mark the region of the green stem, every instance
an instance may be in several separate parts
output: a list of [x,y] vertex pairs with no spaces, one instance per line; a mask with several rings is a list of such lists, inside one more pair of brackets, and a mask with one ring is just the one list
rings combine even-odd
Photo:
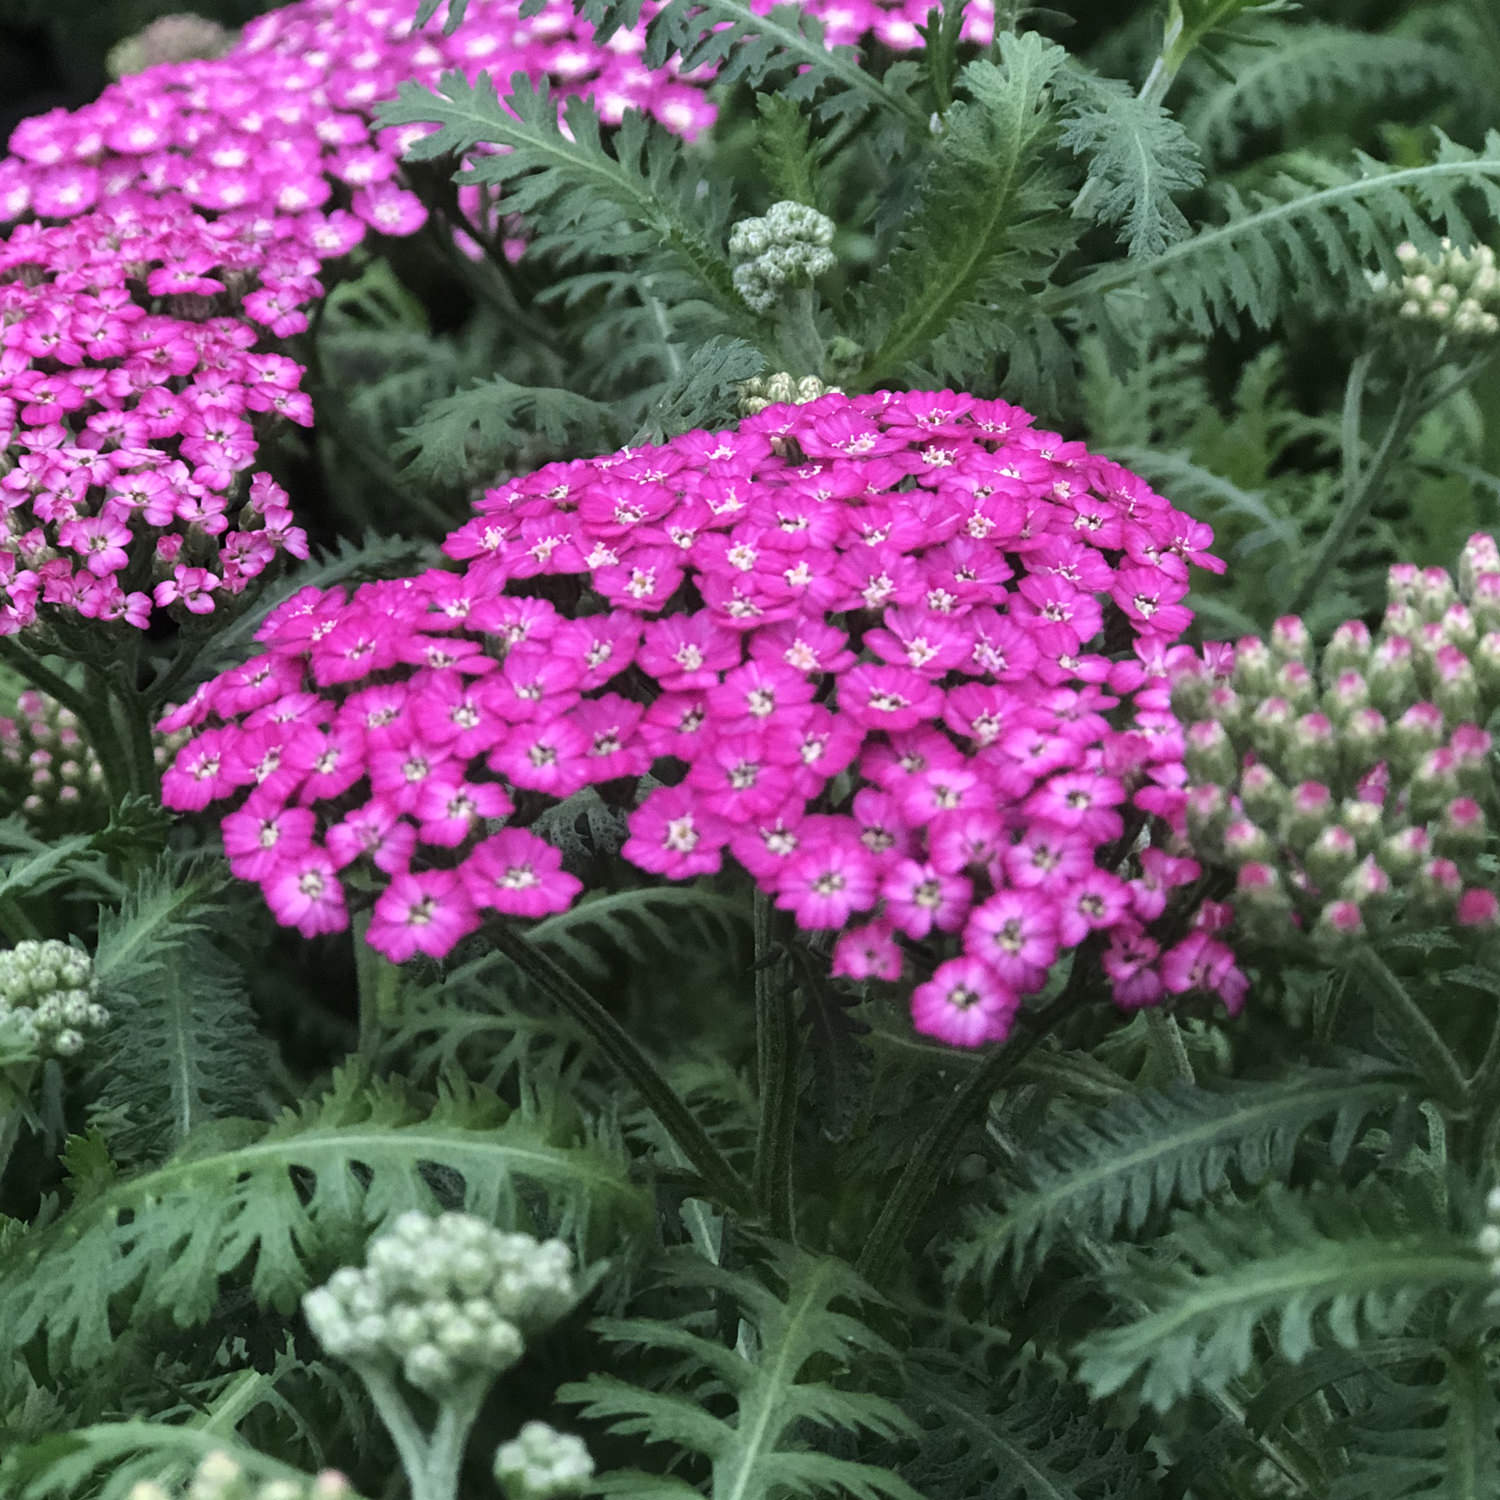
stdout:
[[754,1216],[754,1199],[746,1182],[719,1150],[697,1119],[629,1033],[566,971],[510,924],[502,921],[490,926],[496,946],[534,983],[583,1027],[600,1051],[635,1088],[702,1179],[706,1189],[724,1207],[744,1216]]
[[447,1396],[443,1401],[428,1447],[428,1483],[432,1500],[456,1500],[460,1471],[469,1437],[490,1384],[486,1379]]
[[758,1080],[760,1111],[753,1179],[754,1196],[774,1235],[789,1240],[794,1237],[793,1157],[797,1099],[798,1058],[794,998],[784,966],[772,958],[771,903],[762,891],[756,890],[754,913],[754,942]]
[[809,286],[795,288],[788,297],[777,319],[781,347],[789,372],[823,378],[827,352],[816,324],[818,301],[816,292]]
[[358,1015],[358,1055],[364,1067],[373,1073],[382,1035],[398,1013],[400,969],[367,945],[366,936],[372,913],[365,909],[355,915],[353,925]]
[[[1323,535],[1302,580],[1286,606],[1286,613],[1300,613],[1326,584],[1330,572],[1378,497],[1389,467],[1422,417],[1441,406],[1448,398],[1469,383],[1482,368],[1483,361],[1471,363],[1461,373],[1424,399],[1420,392],[1433,371],[1431,363],[1409,369],[1379,445],[1366,467],[1359,469],[1356,455],[1345,454],[1346,481],[1340,507]],[[1345,432],[1356,434],[1367,359],[1357,362],[1350,376],[1352,402],[1346,403]]]
[[365,1366],[358,1366],[357,1371],[368,1391],[376,1410],[392,1439],[409,1482],[411,1500],[452,1500],[451,1493],[445,1497],[431,1487],[428,1444],[406,1402],[388,1373]]
[[[1470,1166],[1479,1173],[1493,1173],[1500,1158],[1500,1009],[1497,1009],[1486,1051],[1468,1085],[1472,1118],[1464,1134],[1464,1143]],[[1495,1181],[1491,1180],[1484,1185],[1493,1186]]]
[[1085,950],[1079,950],[1067,986],[1052,1004],[1036,1014],[1026,1037],[997,1045],[950,1099],[913,1151],[864,1246],[857,1265],[858,1273],[878,1287],[891,1261],[916,1224],[932,1193],[943,1180],[962,1136],[985,1111],[992,1096],[1063,1017],[1081,1003],[1083,996],[1083,970],[1090,967]]
[[1354,965],[1373,984],[1380,1012],[1398,1033],[1436,1099],[1455,1110],[1463,1110],[1469,1102],[1469,1090],[1452,1052],[1408,992],[1400,979],[1371,947],[1358,949]]

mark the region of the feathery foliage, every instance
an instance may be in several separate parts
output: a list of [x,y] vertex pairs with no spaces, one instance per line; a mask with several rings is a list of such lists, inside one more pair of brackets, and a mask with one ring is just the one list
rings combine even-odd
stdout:
[[111,1151],[120,1160],[151,1159],[178,1149],[197,1126],[225,1116],[264,1114],[261,1091],[271,1057],[239,979],[244,957],[224,942],[224,932],[233,928],[224,871],[204,864],[187,868],[170,854],[140,876],[119,910],[101,911],[94,970],[111,1015],[101,1049],[107,1056],[95,1115],[110,1118]]
[[1475,102],[1477,80],[1463,57],[1449,47],[1402,36],[1375,34],[1328,25],[1306,24],[1270,27],[1256,36],[1261,45],[1225,58],[1229,74],[1190,99],[1182,111],[1182,127],[1210,161],[1223,162],[1238,158],[1254,135],[1287,130],[1307,111],[1343,100],[1365,106],[1432,97],[1458,102]]
[[257,1303],[287,1311],[333,1259],[352,1258],[366,1233],[406,1207],[429,1208],[441,1201],[435,1170],[461,1183],[458,1199],[475,1212],[529,1226],[538,1220],[583,1245],[639,1218],[643,1200],[627,1181],[620,1153],[601,1141],[555,1141],[546,1123],[468,1088],[451,1088],[429,1109],[347,1071],[327,1093],[265,1128],[249,1122],[219,1122],[199,1129],[178,1154],[156,1168],[119,1180],[104,1175],[80,1186],[75,1202],[54,1221],[8,1244],[0,1255],[0,1370],[39,1334],[53,1369],[87,1366],[110,1357],[117,1320],[164,1320],[191,1327],[212,1315],[225,1277],[246,1277]]
[[[916,1491],[887,1470],[836,1456],[825,1449],[829,1434],[864,1432],[888,1439],[909,1430],[909,1421],[892,1401],[869,1390],[869,1374],[895,1352],[870,1329],[861,1312],[873,1294],[843,1263],[774,1243],[758,1275],[731,1271],[693,1257],[674,1257],[665,1262],[667,1279],[677,1293],[696,1293],[700,1308],[719,1297],[731,1302],[754,1336],[737,1351],[700,1332],[686,1319],[675,1325],[647,1318],[599,1320],[594,1327],[608,1342],[635,1350],[632,1361],[656,1355],[674,1356],[670,1388],[653,1391],[606,1374],[562,1387],[559,1398],[583,1406],[583,1416],[607,1422],[610,1430],[704,1455],[711,1461],[714,1500],[770,1500],[779,1493],[852,1494],[860,1500],[917,1500]],[[643,1475],[612,1481],[611,1494],[692,1493]],[[715,1411],[721,1399],[729,1404],[726,1416]]]
[[1373,262],[1394,273],[1394,244],[1408,238],[1426,253],[1435,249],[1440,232],[1460,243],[1472,243],[1476,233],[1464,207],[1464,195],[1472,191],[1493,216],[1500,211],[1500,133],[1489,134],[1482,152],[1473,151],[1440,134],[1434,160],[1417,167],[1390,166],[1358,152],[1353,172],[1307,154],[1288,159],[1267,191],[1256,190],[1246,198],[1230,186],[1224,189],[1225,221],[1180,240],[1156,255],[1100,268],[1042,296],[1041,303],[1056,317],[1071,309],[1091,319],[1109,320],[1111,298],[1123,293],[1142,299],[1156,320],[1180,319],[1202,334],[1216,327],[1236,330],[1244,316],[1258,327],[1268,327],[1292,299],[1326,311],[1353,294],[1363,294],[1365,271]]
[[[952,107],[923,182],[919,203],[899,230],[897,244],[858,309],[867,352],[859,383],[874,385],[917,365],[943,373],[962,367],[981,348],[1006,347],[1008,326],[1024,316],[1023,293],[1068,245],[1074,233],[1063,211],[1064,188],[1043,150],[1056,130],[1051,92],[1066,57],[1062,49],[1033,33],[997,37],[998,62],[969,63],[957,79],[961,100]],[[968,226],[963,236],[951,232],[956,222]]]
[[1079,1376],[1096,1396],[1106,1396],[1136,1381],[1142,1401],[1163,1412],[1197,1388],[1220,1391],[1251,1368],[1257,1330],[1263,1327],[1282,1358],[1296,1365],[1326,1337],[1344,1348],[1355,1348],[1366,1331],[1380,1335],[1401,1330],[1428,1295],[1486,1287],[1490,1270],[1466,1241],[1429,1222],[1397,1217],[1405,1207],[1391,1193],[1371,1191],[1357,1197],[1341,1190],[1306,1199],[1272,1186],[1247,1204],[1178,1218],[1173,1236],[1178,1262],[1133,1260],[1118,1276],[1120,1288],[1144,1300],[1147,1310],[1130,1322],[1092,1334],[1080,1344]]
[[993,1277],[1005,1266],[1015,1272],[1042,1259],[1059,1239],[1072,1233],[1107,1238],[1120,1229],[1133,1234],[1171,1205],[1191,1207],[1237,1183],[1253,1186],[1288,1172],[1300,1138],[1316,1122],[1333,1120],[1329,1154],[1336,1164],[1343,1161],[1368,1116],[1394,1110],[1409,1095],[1410,1083],[1401,1077],[1352,1066],[1341,1070],[1305,1070],[1272,1081],[1209,1086],[1182,1084],[1126,1095],[1076,1121],[1064,1122],[1032,1142],[1015,1186],[1001,1189],[1002,1205],[974,1212],[954,1260],[954,1274]]
[[1189,224],[1172,195],[1192,190],[1204,180],[1195,146],[1180,124],[1157,104],[1141,99],[1122,82],[1076,72],[1063,72],[1058,91],[1071,107],[1063,117],[1060,144],[1087,163],[1087,176],[1073,207],[1101,224],[1119,227],[1119,237],[1131,257],[1154,256],[1189,232]]

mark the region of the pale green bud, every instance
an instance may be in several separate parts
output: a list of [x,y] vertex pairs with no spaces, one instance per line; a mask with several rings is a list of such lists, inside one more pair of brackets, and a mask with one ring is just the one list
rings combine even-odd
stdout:
[[508,1500],[551,1500],[581,1493],[593,1476],[594,1464],[583,1441],[575,1436],[559,1432],[544,1423],[533,1421],[525,1424],[515,1439],[500,1446],[495,1456],[494,1477]]

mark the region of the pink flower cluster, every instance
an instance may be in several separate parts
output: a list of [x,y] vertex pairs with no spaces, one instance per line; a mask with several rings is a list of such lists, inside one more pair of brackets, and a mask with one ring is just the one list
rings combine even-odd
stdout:
[[[448,68],[549,78],[559,93],[591,93],[607,121],[640,107],[689,139],[714,119],[701,79],[641,66],[641,32],[621,33],[600,47],[564,0],[522,19],[518,0],[476,0],[455,35],[414,31],[415,0],[302,0],[251,22],[227,57],[161,65],[119,81],[88,106],[24,120],[0,163],[0,226],[13,225],[0,257],[0,635],[29,627],[42,606],[145,627],[155,606],[211,613],[215,598],[238,593],[281,553],[306,557],[306,540],[269,475],[252,473],[267,427],[279,419],[311,424],[300,368],[277,344],[308,327],[308,307],[322,295],[321,263],[346,255],[367,233],[410,236],[426,223],[426,208],[400,180],[400,154],[421,130],[375,129],[372,108],[410,78],[432,83]],[[863,0],[826,7],[830,41],[852,41],[870,30],[891,46],[917,46],[920,0],[893,7]],[[470,221],[503,234],[477,186],[462,190]]]
[[805,929],[840,930],[833,969],[853,979],[899,980],[915,944],[940,961],[912,997],[918,1029],[969,1045],[1004,1036],[1021,997],[1042,987],[1057,956],[1095,934],[1120,1004],[1145,1005],[1168,991],[1212,990],[1237,1006],[1245,981],[1206,926],[1166,950],[1149,929],[1199,866],[1156,846],[1126,864],[1130,835],[1150,815],[1181,831],[1185,773],[1167,686],[1191,563],[1214,567],[1209,534],[1120,467],[1033,425],[1018,407],[949,392],[842,396],[771,407],[728,432],[689,432],[662,446],[551,465],[493,490],[443,549],[462,568],[340,591],[303,590],[264,624],[265,653],[207,685],[162,725],[197,729],[163,781],[167,805],[188,810],[235,798],[221,826],[233,869],[260,884],[279,921],[312,935],[347,923],[341,871],[355,865],[381,884],[368,941],[393,960],[446,953],[490,912],[532,918],[567,907],[580,889],[554,849],[524,825],[540,806],[596,785],[630,810],[625,859],[676,880],[717,872],[727,852]]

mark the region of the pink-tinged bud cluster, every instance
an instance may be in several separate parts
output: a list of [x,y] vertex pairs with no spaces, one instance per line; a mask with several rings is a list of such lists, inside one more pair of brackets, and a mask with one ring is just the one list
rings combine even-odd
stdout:
[[[455,34],[414,30],[415,0],[303,0],[250,22],[226,56],[163,64],[124,78],[79,111],[58,110],[21,122],[0,165],[0,282],[0,635],[24,630],[50,609],[144,628],[156,608],[203,615],[243,589],[282,553],[305,558],[308,546],[274,483],[253,468],[269,426],[313,420],[299,365],[279,350],[279,342],[307,328],[309,308],[323,293],[322,265],[349,252],[368,232],[407,237],[424,226],[427,210],[401,179],[401,152],[423,129],[376,129],[373,108],[409,79],[434,84],[446,69],[548,79],[559,95],[589,93],[608,122],[637,107],[689,138],[713,122],[703,74],[642,67],[640,28],[598,45],[564,0],[523,19],[518,0],[475,0]],[[832,41],[853,41],[869,30],[890,46],[918,46],[919,4],[889,5],[828,6]],[[470,222],[501,238],[505,229],[481,187],[460,194]]]
[[0,718],[0,781],[8,808],[20,811],[40,834],[63,833],[98,818],[104,803],[102,773],[96,756],[81,734],[76,717],[50,697],[31,689],[18,694],[14,716]]
[[[19,812],[34,831],[43,837],[104,826],[111,810],[101,766],[92,746],[83,738],[75,714],[48,695],[28,688],[17,696],[14,716],[0,718],[0,793],[8,810]],[[158,768],[165,768],[185,740],[186,732],[155,736],[154,752]]]
[[[1034,426],[1019,408],[946,392],[841,396],[768,408],[733,431],[687,433],[662,446],[549,466],[493,490],[443,547],[460,570],[295,597],[265,623],[265,654],[216,679],[164,723],[199,727],[164,779],[164,800],[182,810],[235,799],[222,827],[233,867],[260,884],[279,919],[310,934],[346,924],[341,871],[354,863],[382,885],[368,940],[391,958],[445,953],[489,912],[530,917],[567,907],[579,890],[554,850],[523,825],[545,803],[598,785],[629,812],[625,860],[674,880],[712,873],[730,855],[805,929],[840,930],[833,969],[850,979],[900,979],[918,942],[941,960],[912,997],[919,1028],[968,1045],[1004,1036],[1021,997],[1042,987],[1057,956],[1095,935],[1121,1004],[1205,988],[1238,1005],[1244,980],[1207,928],[1173,945],[1153,926],[1199,866],[1154,847],[1127,862],[1125,833],[1152,815],[1181,828],[1185,771],[1166,686],[1192,563],[1214,567],[1209,533],[1121,468]],[[1134,652],[1119,660],[1101,654],[1105,638]]]
[[1300,621],[1278,620],[1269,644],[1249,637],[1233,648],[1232,659],[1198,663],[1174,679],[1173,704],[1184,723],[1189,829],[1200,856],[1236,872],[1236,906],[1242,919],[1264,937],[1284,941],[1291,920],[1327,949],[1391,923],[1448,920],[1469,926],[1494,926],[1497,901],[1486,859],[1497,802],[1489,733],[1482,727],[1500,704],[1500,549],[1489,535],[1477,534],[1465,546],[1456,581],[1445,569],[1399,564],[1390,569],[1387,608],[1378,633],[1353,620],[1337,628],[1317,665]]

